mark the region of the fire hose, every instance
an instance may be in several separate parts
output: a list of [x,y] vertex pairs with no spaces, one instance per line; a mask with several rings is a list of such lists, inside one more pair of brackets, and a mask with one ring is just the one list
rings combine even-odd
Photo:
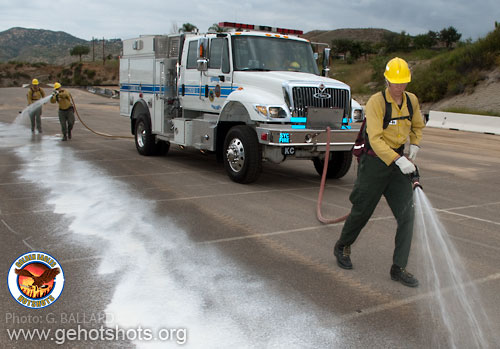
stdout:
[[[321,222],[325,224],[333,224],[342,222],[346,220],[350,213],[341,217],[333,219],[328,219],[323,217],[321,210],[322,203],[324,190],[325,186],[328,167],[330,150],[331,132],[331,127],[326,128],[327,133],[326,146],[324,164],[319,193],[318,196],[316,214],[317,212],[317,219]],[[422,185],[420,183],[420,177],[418,169],[415,164],[416,170],[409,175],[410,180],[412,183],[413,190],[418,188],[422,189]]]
[[328,167],[330,150],[331,132],[331,128],[327,126],[326,132],[327,130],[327,135],[325,156],[323,170],[318,198],[317,205],[317,217],[319,221],[325,224],[332,224],[342,222],[346,220],[349,214],[338,218],[332,219],[328,219],[323,217],[321,210],[321,208],[326,180],[326,178]]
[[131,139],[135,138],[134,137],[128,136],[121,136],[111,135],[104,133],[99,132],[92,129],[83,121],[79,114],[72,96],[71,97],[71,101],[74,109],[79,121],[81,122],[83,126],[93,133],[100,136],[111,138]]

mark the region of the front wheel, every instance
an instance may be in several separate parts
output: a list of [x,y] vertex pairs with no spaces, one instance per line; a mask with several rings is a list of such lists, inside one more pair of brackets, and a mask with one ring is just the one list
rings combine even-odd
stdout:
[[250,183],[256,181],[260,174],[262,169],[262,158],[260,145],[257,138],[257,135],[253,128],[245,125],[239,125],[230,129],[225,138],[223,155],[225,168],[228,175],[232,180],[238,183]]
[[[352,163],[352,151],[334,151],[328,164],[327,174],[326,177],[330,179],[337,179],[341,178],[346,175],[349,170]],[[324,164],[324,160],[317,158],[313,159],[314,166],[319,175],[322,176]]]

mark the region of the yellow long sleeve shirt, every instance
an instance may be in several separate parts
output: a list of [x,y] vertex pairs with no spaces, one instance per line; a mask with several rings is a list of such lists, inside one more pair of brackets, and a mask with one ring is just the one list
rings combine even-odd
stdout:
[[385,113],[385,103],[383,95],[379,92],[371,96],[366,106],[366,130],[371,147],[377,156],[388,166],[400,155],[394,150],[399,148],[405,144],[409,138],[411,144],[419,145],[422,138],[422,129],[426,126],[420,110],[418,99],[414,94],[407,92],[403,95],[403,102],[400,109],[386,88],[385,92],[387,100],[392,105],[392,119],[409,115],[407,104],[406,95],[407,94],[411,100],[413,111],[412,121],[407,119],[391,121],[387,128],[383,130],[383,121]]
[[71,100],[71,95],[68,90],[60,89],[58,94],[56,96],[52,96],[50,100],[52,104],[53,103],[56,103],[56,100],[59,104],[59,109],[61,110],[65,110],[69,109],[72,105]]
[[45,93],[43,89],[41,88],[40,88],[36,91],[32,89],[34,88],[30,88],[27,95],[28,102],[28,106],[29,105],[35,102],[35,101],[45,97]]

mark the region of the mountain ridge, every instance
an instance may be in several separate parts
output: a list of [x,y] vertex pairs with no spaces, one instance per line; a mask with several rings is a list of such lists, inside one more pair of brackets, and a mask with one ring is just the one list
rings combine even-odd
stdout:
[[[0,62],[16,61],[32,63],[39,62],[62,65],[76,61],[77,57],[72,57],[69,52],[74,46],[81,45],[85,45],[91,48],[90,55],[84,56],[87,60],[92,57],[92,42],[78,38],[70,34],[63,31],[55,31],[43,29],[39,29],[16,27],[0,32],[0,46],[2,49],[0,52]],[[113,56],[118,55],[121,49],[121,40],[114,39],[105,41],[106,49],[105,55],[111,54]],[[95,51],[95,59],[102,59],[102,40],[100,40]]]

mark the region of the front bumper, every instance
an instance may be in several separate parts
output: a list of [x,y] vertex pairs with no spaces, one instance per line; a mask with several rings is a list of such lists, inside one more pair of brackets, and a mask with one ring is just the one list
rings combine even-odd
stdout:
[[[327,138],[327,134],[326,130],[310,129],[293,129],[289,126],[283,125],[267,125],[256,127],[259,142],[264,145],[279,147],[295,147],[303,149],[309,149],[316,151],[324,151],[326,148]],[[331,130],[330,151],[349,151],[353,148],[359,129],[359,124],[357,128],[337,130]]]

